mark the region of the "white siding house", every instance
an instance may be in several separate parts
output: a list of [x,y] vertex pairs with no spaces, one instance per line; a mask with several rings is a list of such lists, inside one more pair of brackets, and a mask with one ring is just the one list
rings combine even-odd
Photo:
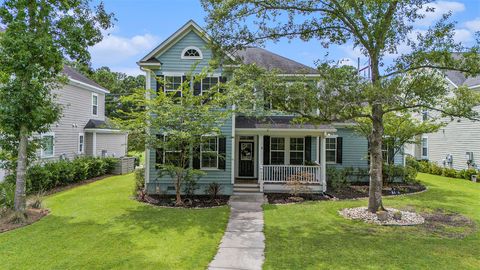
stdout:
[[[38,135],[46,141],[45,147],[37,152],[40,161],[48,161],[62,159],[60,158],[72,159],[79,156],[107,156],[122,157],[127,154],[127,139],[128,135],[124,132],[113,128],[108,124],[108,120],[105,116],[105,95],[109,93],[107,90],[78,72],[69,66],[65,66],[63,72],[69,79],[69,83],[61,88],[53,91],[56,96],[56,100],[62,107],[62,115],[59,121],[51,125],[50,132]],[[0,170],[0,182],[6,172]]]
[[[419,160],[428,160],[436,163],[441,166],[450,167],[459,170],[471,167],[480,168],[480,122],[467,119],[456,119],[452,121],[449,119],[442,119],[448,124],[437,132],[422,135],[419,139],[420,143],[410,147],[410,154],[414,156]],[[480,91],[480,76],[466,78],[462,73],[450,71],[445,73],[445,79],[452,89],[456,88],[463,85],[475,91]],[[475,109],[480,112],[480,105]]]

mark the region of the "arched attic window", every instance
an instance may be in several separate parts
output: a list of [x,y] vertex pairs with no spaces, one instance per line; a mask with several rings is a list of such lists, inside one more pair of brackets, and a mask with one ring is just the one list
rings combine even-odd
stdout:
[[203,55],[200,49],[196,47],[192,46],[188,46],[190,47],[186,47],[182,52],[181,57],[183,59],[203,59]]

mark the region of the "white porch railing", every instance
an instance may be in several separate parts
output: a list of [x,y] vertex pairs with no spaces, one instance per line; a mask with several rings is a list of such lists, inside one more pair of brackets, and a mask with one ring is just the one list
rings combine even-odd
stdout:
[[260,179],[259,179],[261,191],[263,191],[263,183],[285,183],[290,180],[293,180],[293,177],[298,177],[299,180],[307,184],[322,184],[321,177],[321,167],[316,165],[312,166],[302,165],[261,165],[260,168]]

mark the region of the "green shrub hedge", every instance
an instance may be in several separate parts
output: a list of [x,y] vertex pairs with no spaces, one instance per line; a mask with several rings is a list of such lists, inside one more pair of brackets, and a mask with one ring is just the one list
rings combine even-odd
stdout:
[[427,161],[418,161],[411,157],[407,157],[407,165],[414,167],[417,167],[419,172],[432,174],[437,175],[445,176],[446,177],[463,179],[470,180],[473,175],[478,175],[480,178],[480,173],[474,169],[470,169],[457,171],[452,168],[445,168],[440,166],[435,163]]
[[[27,194],[34,194],[51,190],[53,188],[67,185],[111,173],[115,167],[118,159],[112,158],[79,157],[71,161],[65,160],[53,162],[48,162],[44,164],[37,164],[29,167],[26,173],[26,190]],[[15,184],[15,175],[10,175],[5,179],[5,183]]]

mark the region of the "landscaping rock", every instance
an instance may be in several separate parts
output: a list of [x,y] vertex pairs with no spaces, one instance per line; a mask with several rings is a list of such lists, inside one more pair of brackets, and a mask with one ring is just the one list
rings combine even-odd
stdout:
[[[339,212],[340,215],[348,219],[358,220],[362,220],[366,222],[381,225],[395,225],[404,226],[424,224],[425,220],[422,216],[416,213],[412,212],[402,211],[395,209],[391,208],[387,208],[386,211],[382,211],[375,214],[368,211],[367,207],[358,207],[356,208],[347,208],[340,211]],[[394,218],[394,213],[400,212],[401,216],[398,220]]]

